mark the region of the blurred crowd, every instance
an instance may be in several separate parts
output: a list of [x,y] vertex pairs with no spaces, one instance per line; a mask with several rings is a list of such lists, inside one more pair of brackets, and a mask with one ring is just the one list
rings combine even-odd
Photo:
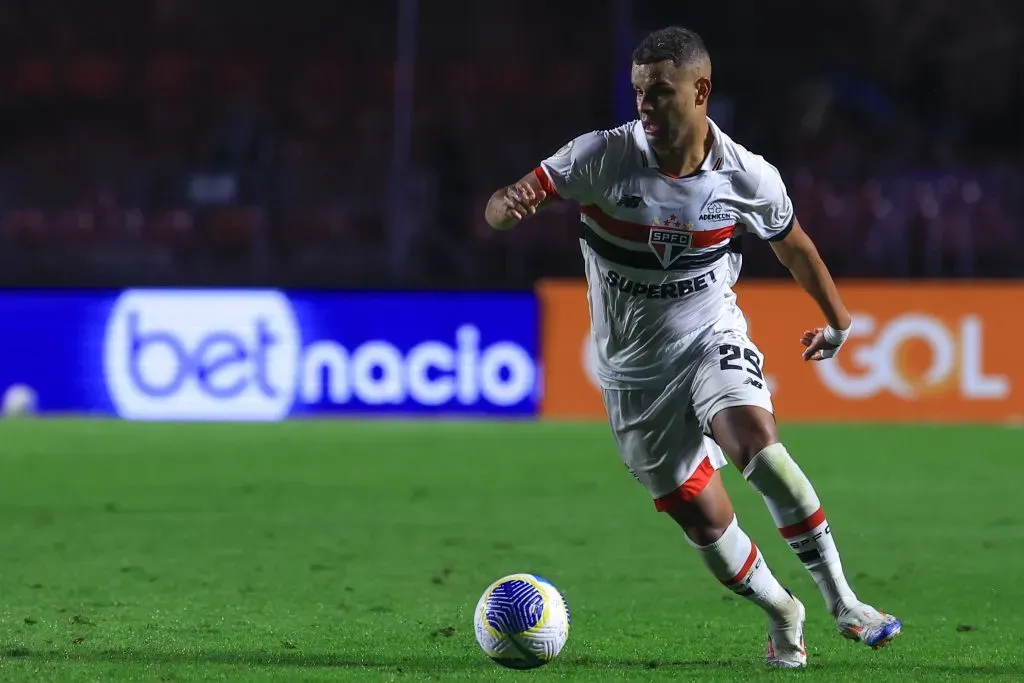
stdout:
[[[482,221],[482,207],[492,189],[516,179],[578,132],[615,126],[629,115],[628,51],[644,31],[669,23],[689,24],[703,34],[714,59],[713,117],[742,143],[766,156],[782,170],[801,219],[838,275],[856,277],[1003,277],[1024,275],[1024,132],[1017,123],[1024,112],[1024,4],[977,0],[969,6],[920,0],[852,0],[846,3],[762,3],[744,0],[681,10],[676,3],[565,0],[539,14],[534,3],[432,1],[359,4],[290,0],[94,0],[30,0],[0,4],[0,271],[5,284],[273,284],[307,286],[526,286],[538,277],[580,274],[577,211],[563,205],[510,233],[493,233]],[[783,275],[765,246],[747,245],[746,276]],[[412,98],[394,97],[409,55],[415,55]]]

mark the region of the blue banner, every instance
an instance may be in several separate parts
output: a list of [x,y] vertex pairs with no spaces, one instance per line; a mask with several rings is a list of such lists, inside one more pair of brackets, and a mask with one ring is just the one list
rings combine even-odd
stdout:
[[0,292],[0,387],[25,386],[37,394],[39,410],[45,413],[96,413],[137,420],[279,420],[306,414],[399,414],[536,415],[539,401],[539,311],[534,295],[527,293],[317,293],[268,290],[183,290],[141,289],[118,292]]

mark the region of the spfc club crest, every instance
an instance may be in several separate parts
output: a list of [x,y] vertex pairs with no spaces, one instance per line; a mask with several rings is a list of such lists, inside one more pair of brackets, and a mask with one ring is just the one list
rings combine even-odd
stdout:
[[649,245],[656,255],[663,268],[667,269],[673,264],[690,248],[692,241],[691,223],[681,224],[676,216],[672,215],[663,222],[655,220],[649,231]]

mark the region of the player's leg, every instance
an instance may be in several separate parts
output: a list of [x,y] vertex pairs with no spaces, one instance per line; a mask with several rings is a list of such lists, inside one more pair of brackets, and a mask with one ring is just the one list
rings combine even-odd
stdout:
[[875,647],[885,646],[901,630],[900,621],[859,601],[847,582],[833,535],[813,486],[782,444],[778,434],[769,393],[762,376],[760,352],[741,334],[719,335],[695,381],[695,404],[704,427],[729,456],[751,486],[761,494],[780,532],[817,584],[843,635]]
[[715,439],[729,455],[751,486],[761,494],[780,532],[817,584],[830,611],[836,619],[840,633],[848,638],[861,641],[874,648],[884,647],[901,631],[901,624],[895,617],[882,613],[858,599],[846,580],[835,540],[815,490],[806,476],[789,454],[778,435],[773,416],[764,407],[753,405],[734,405],[716,412],[711,421],[711,430]]
[[632,474],[651,494],[656,508],[675,520],[712,574],[727,588],[762,608],[769,617],[769,643],[767,664],[779,667],[797,667],[806,664],[806,653],[803,643],[804,608],[775,578],[757,547],[741,528],[717,470],[727,462],[719,447],[702,436],[694,415],[670,409],[677,403],[660,394],[638,390],[604,392],[605,403],[621,457]]
[[803,632],[805,613],[803,605],[773,575],[758,547],[741,528],[717,470],[702,491],[691,499],[674,496],[657,500],[664,504],[660,507],[682,528],[689,544],[699,553],[704,563],[715,577],[729,589],[761,607],[768,616],[768,643],[765,656],[766,665],[781,668],[805,667],[807,658]]
[[814,488],[782,444],[772,414],[762,407],[754,405],[737,405],[718,410],[711,421],[711,430],[716,440],[753,488],[761,494],[781,534],[819,586],[828,609],[834,614],[856,604],[858,600],[846,580],[834,539]]

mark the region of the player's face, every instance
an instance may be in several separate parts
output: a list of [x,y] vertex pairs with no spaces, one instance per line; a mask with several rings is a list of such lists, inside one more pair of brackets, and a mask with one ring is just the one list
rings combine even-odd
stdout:
[[684,140],[706,114],[707,97],[710,91],[710,81],[702,70],[686,67],[678,67],[669,60],[652,64],[632,64],[631,79],[636,95],[637,108],[647,139],[653,148],[668,148]]

